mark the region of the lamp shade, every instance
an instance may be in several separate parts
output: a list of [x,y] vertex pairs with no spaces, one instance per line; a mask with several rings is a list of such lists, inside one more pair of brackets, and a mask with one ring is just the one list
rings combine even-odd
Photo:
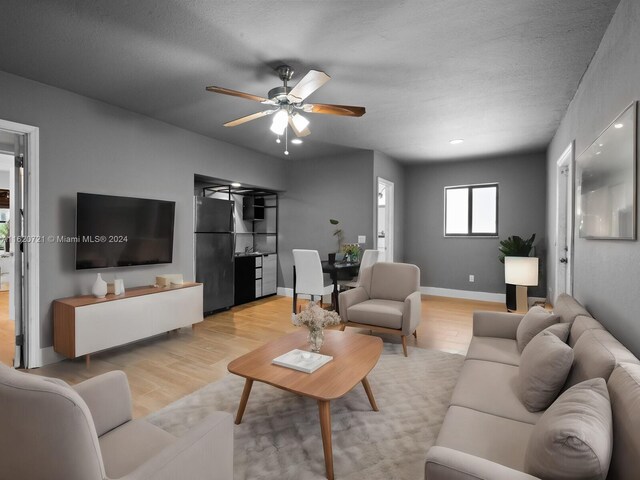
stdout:
[[539,259],[536,257],[505,257],[505,283],[514,285],[527,286],[538,286],[538,263]]

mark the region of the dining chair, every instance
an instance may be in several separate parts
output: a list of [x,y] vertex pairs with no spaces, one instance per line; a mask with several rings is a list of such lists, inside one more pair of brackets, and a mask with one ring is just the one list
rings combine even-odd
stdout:
[[345,290],[355,288],[359,285],[360,277],[360,273],[364,269],[369,267],[373,265],[378,261],[380,251],[372,249],[368,249],[364,251],[360,264],[360,268],[359,271],[358,276],[350,280],[346,281],[342,281],[338,282],[341,290]]
[[320,296],[319,305],[322,308],[322,298],[325,293],[324,275],[322,270],[322,266],[319,254],[317,250],[294,249],[292,250],[294,261],[294,284],[293,307],[293,312],[297,314],[297,296],[301,294],[310,296],[312,301],[317,296]]

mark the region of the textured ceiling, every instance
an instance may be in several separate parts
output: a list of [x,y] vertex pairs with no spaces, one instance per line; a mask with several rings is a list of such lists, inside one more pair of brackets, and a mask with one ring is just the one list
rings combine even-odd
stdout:
[[[403,161],[429,161],[539,150],[547,146],[617,6],[618,0],[440,0],[400,1],[377,0],[343,1],[80,0],[3,0],[0,9],[0,69],[129,109],[208,136],[281,157],[283,152],[270,131],[268,117],[234,128],[223,128],[222,123],[262,109],[259,103],[205,92],[206,85],[217,85],[263,96],[280,82],[272,68],[284,61],[295,67],[294,83],[312,67],[327,72],[333,79],[310,97],[308,101],[366,106],[367,112],[362,119],[309,114],[311,133],[303,145],[290,147],[292,158],[320,156],[355,148],[374,149]],[[464,137],[465,143],[453,147],[447,141]]]

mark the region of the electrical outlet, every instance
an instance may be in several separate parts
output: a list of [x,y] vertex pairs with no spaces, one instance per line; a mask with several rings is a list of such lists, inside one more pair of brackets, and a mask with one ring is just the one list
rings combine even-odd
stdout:
[[359,235],[358,238],[358,242],[359,244],[363,244],[366,243],[366,236],[364,235]]
[[475,276],[473,275],[469,275],[469,282],[473,283],[474,281],[475,283]]

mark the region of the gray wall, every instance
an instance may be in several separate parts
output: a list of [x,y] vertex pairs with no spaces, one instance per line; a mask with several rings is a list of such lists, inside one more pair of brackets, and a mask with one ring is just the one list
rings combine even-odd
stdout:
[[[373,174],[374,178],[373,201],[374,222],[373,241],[377,233],[377,178],[381,177],[394,183],[394,248],[394,261],[399,262],[404,261],[404,234],[405,230],[404,199],[405,193],[404,178],[405,170],[402,164],[381,152],[373,151]],[[371,243],[374,247],[376,243]]]
[[88,292],[97,272],[101,271],[109,281],[116,272],[128,286],[151,284],[158,273],[181,272],[189,281],[194,278],[193,258],[192,211],[194,173],[224,178],[274,189],[285,189],[284,161],[198,135],[146,117],[59,89],[0,72],[0,118],[40,127],[40,235],[74,235],[75,195],[79,191],[172,200],[177,202],[173,264],[168,265],[76,272],[74,268],[74,246],[70,244],[41,244],[40,276],[41,347],[52,345],[51,303],[54,299]]
[[[632,102],[640,99],[640,3],[636,0],[622,0],[585,75],[548,150],[548,219],[550,266],[556,262],[554,249],[556,209],[556,162],[567,146],[574,140],[576,156],[580,155],[615,118]],[[619,339],[625,343],[636,355],[640,355],[640,323],[637,316],[640,311],[640,297],[637,292],[640,282],[640,245],[638,241],[608,241],[579,239],[576,234],[574,257],[574,296]],[[549,268],[548,285],[554,287],[554,270]],[[551,291],[550,298],[555,298],[555,292]]]
[[322,259],[326,259],[328,253],[337,251],[337,241],[333,234],[336,227],[329,223],[330,217],[340,221],[339,227],[344,230],[344,243],[357,242],[357,235],[367,235],[366,247],[371,248],[373,244],[373,197],[372,193],[373,159],[373,151],[363,151],[352,154],[307,160],[295,160],[288,166],[286,181],[287,187],[280,199],[279,252],[279,262],[280,266],[278,286],[292,287],[292,249],[297,248],[318,250]]
[[[504,293],[504,267],[498,260],[499,238],[445,238],[443,230],[444,216],[444,195],[443,190],[445,186],[495,182],[499,182],[499,232],[500,240],[512,235],[528,236],[536,232],[537,255],[541,257],[541,283],[544,284],[544,254],[546,222],[545,202],[546,198],[546,162],[544,153],[490,159],[430,164],[419,166],[408,166],[406,170],[405,223],[405,260],[421,267],[421,284],[425,286],[485,292]],[[530,289],[528,294],[536,296],[545,292],[544,285]],[[469,273],[475,275],[475,284],[468,281]]]

